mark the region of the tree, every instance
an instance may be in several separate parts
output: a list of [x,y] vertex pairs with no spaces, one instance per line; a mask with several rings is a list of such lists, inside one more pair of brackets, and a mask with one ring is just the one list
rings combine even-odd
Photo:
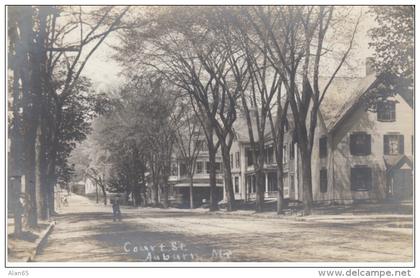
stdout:
[[189,108],[188,98],[186,103],[179,102],[180,115],[180,119],[175,121],[179,124],[175,129],[175,136],[176,148],[178,156],[179,161],[185,165],[185,168],[189,178],[190,184],[190,209],[194,208],[193,177],[195,173],[196,163],[197,158],[203,146],[202,133],[200,122],[195,118],[195,113]]
[[336,30],[332,36],[326,36],[333,25],[335,28],[342,27],[343,18],[350,19],[349,16],[345,17],[343,15],[333,16],[334,7],[320,6],[310,6],[300,7],[292,6],[264,7],[255,7],[247,14],[256,33],[263,39],[267,36],[270,43],[268,48],[270,55],[270,61],[282,80],[293,116],[295,133],[301,159],[302,173],[304,210],[307,215],[311,212],[312,202],[312,188],[311,159],[315,133],[318,117],[319,108],[332,82],[345,62],[353,46],[354,39],[361,16],[356,17],[356,21],[350,30],[341,29],[338,31],[349,36],[341,47],[335,46],[338,53],[334,53],[340,58],[334,58],[337,62],[332,66],[333,70],[329,75],[328,81],[324,88],[320,88],[319,81],[321,60],[329,52],[327,45],[334,41],[337,45],[339,34]]
[[[210,159],[211,190],[215,191],[215,174],[214,164],[216,151],[213,134],[217,136],[221,149],[224,167],[226,195],[229,210],[233,210],[235,206],[229,153],[234,137],[232,126],[236,118],[236,103],[244,86],[247,69],[245,61],[225,47],[228,42],[220,34],[221,26],[216,15],[220,14],[216,8],[201,8],[197,7],[185,8],[170,7],[162,10],[156,18],[150,28],[136,32],[132,30],[125,35],[122,48],[118,48],[120,54],[117,58],[127,70],[135,68],[134,64],[141,63],[143,71],[145,65],[160,73],[167,79],[190,96],[193,108],[202,125],[207,141]],[[237,71],[233,74],[233,64],[236,64]],[[126,59],[134,56],[140,59]],[[184,28],[190,24],[193,28]]]
[[370,13],[375,16],[375,20],[379,26],[371,29],[370,34],[372,41],[369,46],[375,49],[374,58],[374,65],[378,73],[383,72],[390,73],[396,76],[408,79],[413,81],[414,65],[414,6],[376,6],[370,8]]
[[[80,7],[62,7],[45,6],[35,7],[23,6],[13,7],[7,11],[11,13],[10,22],[11,48],[9,52],[16,74],[19,70],[19,75],[15,74],[11,83],[16,92],[21,89],[21,96],[15,94],[13,103],[16,104],[15,111],[23,110],[22,116],[15,112],[16,119],[21,118],[21,133],[24,140],[23,146],[24,173],[29,200],[28,221],[29,226],[36,226],[38,217],[45,219],[54,211],[53,187],[57,181],[57,162],[66,160],[61,155],[68,152],[67,147],[61,144],[73,144],[68,141],[59,141],[64,138],[61,134],[63,125],[62,118],[68,98],[76,92],[84,68],[92,55],[108,36],[112,32],[122,27],[121,20],[130,7],[117,8],[111,7],[87,10]],[[12,137],[12,146],[19,145],[17,138]],[[18,53],[13,52],[14,45],[18,46]]]

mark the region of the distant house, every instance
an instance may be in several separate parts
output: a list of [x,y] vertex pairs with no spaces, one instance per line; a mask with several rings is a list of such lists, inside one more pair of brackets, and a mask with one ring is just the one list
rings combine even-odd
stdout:
[[[175,152],[171,162],[171,174],[169,178],[169,193],[171,204],[177,206],[188,207],[190,198],[190,179],[188,175],[185,163],[179,155]],[[209,201],[210,191],[209,166],[209,156],[206,143],[202,142],[195,164],[195,172],[193,178],[194,206],[197,207],[202,205],[204,199],[207,203]],[[216,189],[217,201],[223,200],[223,171],[221,155],[218,153],[216,156]]]
[[[366,109],[366,97],[387,80],[385,76],[371,73],[363,78],[338,78],[334,80],[325,99],[318,117],[312,156],[312,186],[314,202],[350,203],[361,200],[377,201],[389,198],[400,200],[412,200],[413,177],[412,177],[414,132],[412,92],[406,91],[398,91],[390,102],[378,104],[378,110],[373,112]],[[255,198],[256,181],[251,154],[246,120],[240,117],[235,124],[236,137],[230,152],[235,198],[241,200],[251,200]],[[302,201],[302,172],[299,150],[293,136],[292,128],[286,132],[284,147],[284,197],[290,200]],[[265,176],[265,198],[275,198],[277,190],[275,157],[270,127],[267,126],[264,141],[266,146],[264,170]]]
[[78,181],[80,182],[75,182],[71,184],[71,192],[80,195],[85,195],[85,183],[82,181]]
[[[248,127],[242,111],[233,126],[235,133],[235,138],[230,151],[232,178],[235,196],[235,200],[242,200],[246,201],[255,199],[256,191],[256,174],[251,149]],[[263,171],[265,179],[265,198],[272,199],[277,198],[277,185],[276,160],[272,137],[271,136],[271,128],[267,120],[267,125],[265,128],[265,135],[263,139],[265,144],[265,153],[264,151],[265,161],[263,167]],[[256,143],[259,140],[255,121],[253,121],[253,136]],[[285,171],[285,176],[288,177],[289,168],[286,153],[284,160]],[[290,197],[288,192],[289,184],[286,177],[285,190],[285,194],[286,198]],[[291,149],[292,155],[293,159],[295,151]],[[293,174],[291,174],[292,178],[293,180]],[[287,139],[285,142],[288,143]]]
[[96,186],[95,181],[94,181],[90,178],[86,176],[84,180],[85,192],[86,195],[92,194],[96,194],[97,187]]

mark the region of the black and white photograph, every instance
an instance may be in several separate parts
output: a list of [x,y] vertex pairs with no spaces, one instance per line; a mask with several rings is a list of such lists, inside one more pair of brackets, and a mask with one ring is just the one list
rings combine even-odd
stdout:
[[415,158],[415,9],[414,2],[377,5],[373,2],[362,5],[332,3],[295,5],[278,3],[216,4],[100,3],[93,5],[78,3],[16,4],[10,1],[4,7],[4,146],[4,273],[9,276],[31,276],[31,267],[211,267],[314,267],[309,277],[414,277],[415,257]]

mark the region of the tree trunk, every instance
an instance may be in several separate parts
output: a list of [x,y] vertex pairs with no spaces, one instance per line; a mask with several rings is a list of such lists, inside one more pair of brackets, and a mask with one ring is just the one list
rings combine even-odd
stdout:
[[154,206],[158,206],[159,202],[159,188],[156,177],[151,178],[153,179],[152,190],[153,204]]
[[107,198],[106,189],[104,184],[100,184],[102,185],[100,186],[102,191],[104,200],[103,199],[104,203],[105,207],[107,204]]
[[277,185],[278,189],[277,198],[277,214],[281,214],[283,213],[284,203],[284,191],[283,174],[284,176],[283,167],[283,145],[283,136],[279,136],[278,143],[278,147],[277,168]]
[[26,126],[25,143],[25,193],[27,197],[25,214],[27,219],[27,225],[29,228],[33,228],[37,227],[38,223],[37,204],[36,196],[35,177],[35,154],[36,123],[31,126]]
[[194,207],[194,199],[193,184],[193,175],[190,175],[190,182],[189,191],[190,199],[189,197],[190,201],[190,209],[193,209]]
[[57,180],[56,179],[55,174],[51,177],[49,177],[50,181],[48,184],[48,210],[49,208],[48,214],[51,216],[56,215],[55,206],[55,185]]
[[162,187],[163,199],[162,204],[164,208],[168,208],[169,207],[168,192],[168,186],[165,182],[163,185],[162,183]]
[[[256,172],[256,180],[257,184],[256,193],[256,212],[263,212],[264,201],[265,187],[265,176],[263,171],[264,159],[264,142],[260,139],[258,143],[258,148],[259,152],[257,157],[256,158],[254,163]],[[260,138],[264,137],[260,135],[261,136]]]
[[218,210],[217,198],[216,175],[216,170],[215,166],[216,162],[216,149],[215,151],[213,146],[208,148],[209,158],[209,167],[210,165],[209,173],[210,193],[210,199],[209,197],[210,202],[209,211],[214,211]]
[[222,156],[223,160],[225,173],[224,174],[225,188],[226,192],[227,204],[227,209],[228,211],[232,211],[236,209],[235,202],[234,192],[233,189],[232,176],[230,164],[230,158],[229,149],[226,144],[222,142],[221,145]]
[[256,191],[256,212],[263,212],[264,199],[265,189],[265,177],[264,172],[263,172],[261,167],[257,167],[260,168],[256,170],[256,180],[257,184]]
[[96,202],[98,205],[99,201],[99,192],[98,185],[96,182]]
[[311,214],[313,198],[312,189],[311,163],[311,157],[310,153],[306,150],[302,150],[304,148],[301,148],[301,153],[302,173],[302,180],[303,194],[303,198],[304,214],[307,215]]
[[22,205],[20,201],[21,187],[21,179],[20,175],[15,177],[9,177],[9,181],[12,185],[12,194],[13,200],[8,200],[13,204],[14,224],[14,235],[17,237],[21,234],[22,230],[22,213],[23,209]]
[[42,129],[40,125],[38,125],[36,134],[35,153],[35,185],[37,206],[37,214],[40,220],[47,220],[46,199],[45,184],[42,183],[46,180],[44,179],[43,164],[44,156],[43,152],[44,152],[42,144]]

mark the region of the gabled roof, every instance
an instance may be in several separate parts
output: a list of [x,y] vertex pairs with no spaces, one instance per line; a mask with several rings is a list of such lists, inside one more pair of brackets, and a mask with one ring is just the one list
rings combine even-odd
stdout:
[[388,174],[394,170],[399,169],[405,164],[407,164],[412,170],[413,165],[412,158],[411,156],[402,155],[394,156],[390,155],[386,155],[385,157],[384,155],[384,160]]
[[[244,115],[241,115],[241,116],[237,118],[235,122],[233,124],[233,129],[235,133],[236,139],[237,141],[245,143],[249,143],[251,141],[250,140],[247,121]],[[254,139],[256,142],[260,139],[259,138],[256,120],[254,115],[252,113],[251,117],[252,129]],[[264,133],[264,137],[265,139],[271,136],[271,127],[270,122],[268,117],[267,117],[265,125]],[[273,121],[275,121],[276,120],[274,116]]]
[[334,130],[351,110],[358,104],[362,97],[373,85],[377,79],[376,74],[371,74],[363,78],[338,78],[334,80],[328,90],[323,103],[321,106],[321,112],[328,131]]
[[412,91],[408,85],[406,80],[391,78],[389,76],[382,74],[378,76],[374,73],[372,73],[363,78],[336,78],[332,83],[326,95],[323,103],[321,106],[321,112],[328,131],[331,132],[335,130],[345,119],[347,115],[351,113],[354,109],[358,108],[364,96],[372,92],[371,88],[377,86],[379,82],[383,82],[392,83],[394,88],[399,95],[407,102],[409,106],[413,108],[413,95]]

